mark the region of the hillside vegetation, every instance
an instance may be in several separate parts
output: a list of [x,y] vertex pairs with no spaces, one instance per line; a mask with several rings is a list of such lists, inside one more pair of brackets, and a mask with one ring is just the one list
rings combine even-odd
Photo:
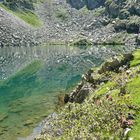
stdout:
[[[50,139],[53,140],[57,139],[65,140],[65,139],[69,140],[73,139],[78,140],[82,140],[86,139],[91,140],[128,140],[128,138],[132,138],[134,140],[139,140],[140,138],[139,129],[140,131],[140,116],[139,118],[140,112],[140,85],[139,87],[140,79],[140,50],[136,50],[133,54],[130,59],[125,59],[122,56],[118,58],[119,63],[115,60],[111,62],[106,62],[99,68],[90,71],[89,76],[85,75],[84,83],[78,85],[75,91],[68,96],[65,96],[65,101],[70,101],[65,106],[65,107],[61,109],[58,115],[51,116],[46,119],[46,123],[44,128],[41,134],[36,140],[46,140]],[[84,85],[91,85],[92,89],[89,93],[87,99],[81,91]],[[85,101],[76,99],[84,96]],[[118,67],[112,67],[118,64],[123,64]]]
[[35,13],[34,10],[35,10],[35,6],[34,5],[38,2],[34,0],[9,0],[11,1],[7,0],[4,0],[4,2],[3,0],[1,4],[0,2],[0,6],[10,12],[14,14],[29,24],[36,27],[41,26],[41,24],[42,24],[40,19],[39,18]]

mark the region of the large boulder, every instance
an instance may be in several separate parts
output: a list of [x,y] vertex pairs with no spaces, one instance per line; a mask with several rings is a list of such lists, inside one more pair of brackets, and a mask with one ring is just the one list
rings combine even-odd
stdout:
[[65,103],[70,102],[82,103],[86,98],[89,94],[91,89],[91,85],[88,83],[86,84],[82,82],[80,83],[79,83],[75,90],[71,91],[73,92],[69,94],[71,95],[67,95],[67,93],[64,98]]
[[106,73],[104,72],[111,71],[118,72],[120,67],[121,67],[125,65],[128,67],[130,63],[130,59],[131,61],[133,59],[133,55],[131,53],[129,54],[124,54],[122,57],[118,58],[114,58],[110,61],[107,61],[104,63],[103,64],[99,70],[98,71],[99,74]]
[[104,73],[108,71],[117,71],[120,66],[120,61],[119,60],[115,58],[116,59],[110,60],[112,61],[107,61],[104,63],[103,64],[99,70],[98,73],[100,74]]
[[87,87],[83,87],[79,92],[74,99],[74,101],[78,103],[82,103],[89,94],[89,88]]

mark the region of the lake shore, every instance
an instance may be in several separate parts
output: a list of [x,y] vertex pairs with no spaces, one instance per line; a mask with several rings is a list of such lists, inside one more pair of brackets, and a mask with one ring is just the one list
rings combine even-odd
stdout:
[[[99,68],[95,70],[91,69],[83,76],[83,81],[79,83],[75,90],[70,94],[65,96],[65,102],[67,103],[65,107],[57,114],[51,116],[46,119],[44,127],[40,135],[36,137],[36,140],[44,140],[54,138],[52,139],[65,138],[69,138],[69,139],[77,137],[82,138],[86,136],[87,137],[91,136],[97,139],[97,133],[100,134],[98,137],[103,137],[101,138],[107,137],[108,139],[112,137],[115,138],[138,138],[139,134],[135,130],[138,126],[138,124],[134,122],[139,121],[138,113],[139,115],[139,105],[133,101],[132,94],[125,90],[132,92],[130,88],[131,84],[136,84],[138,83],[133,83],[135,80],[139,80],[139,74],[137,73],[140,69],[139,64],[139,57],[137,61],[137,54],[139,54],[140,50],[136,50],[133,54],[124,54],[123,56],[115,58],[102,64]],[[129,115],[134,116],[125,121],[131,121],[131,124],[123,124],[121,118],[122,113],[125,119]],[[89,131],[89,126],[93,126],[97,123],[100,125],[99,130],[100,128],[100,132],[94,127],[94,130]],[[111,117],[116,116],[116,110],[118,117],[115,122],[115,120],[109,120],[104,121],[104,119],[107,119],[106,116]],[[113,130],[110,125],[113,122],[117,127],[114,134]],[[120,78],[124,78],[123,81],[114,81],[117,75]],[[127,85],[122,87],[122,86],[118,87],[115,82],[120,82],[117,84],[123,85]],[[98,123],[96,117],[99,112],[99,118]],[[108,123],[109,127],[105,126],[105,123]],[[74,131],[73,131],[68,127],[73,127]],[[84,123],[85,122],[87,123],[82,126],[81,123]],[[94,111],[96,112],[92,117],[92,114]],[[100,133],[104,130],[104,131],[108,133]],[[88,89],[89,90],[85,90],[85,85]],[[140,98],[138,94],[136,98]],[[85,118],[83,122],[82,116]],[[104,112],[105,109],[108,112]],[[93,120],[95,116],[96,120]],[[103,119],[100,124],[100,120]],[[108,129],[112,129],[109,132]],[[113,109],[115,106],[115,110]],[[100,109],[103,108],[104,110]],[[83,132],[86,131],[86,133]],[[101,110],[101,115],[100,113]],[[104,135],[107,134],[109,135]]]

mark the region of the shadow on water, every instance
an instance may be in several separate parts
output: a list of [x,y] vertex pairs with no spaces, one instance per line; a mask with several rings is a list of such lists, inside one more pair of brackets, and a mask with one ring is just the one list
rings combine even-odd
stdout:
[[76,84],[81,79],[81,75],[86,72],[89,68],[97,66],[101,64],[105,59],[117,54],[121,52],[126,52],[125,46],[114,47],[110,46],[109,47],[99,46],[87,47],[86,49],[82,49],[79,47],[57,46],[49,46],[47,47],[39,47],[29,48],[31,47],[14,48],[8,47],[0,49],[0,139],[5,140],[15,140],[19,137],[24,137],[30,134],[40,121],[44,119],[46,116],[54,111],[58,95],[60,94],[69,92]]

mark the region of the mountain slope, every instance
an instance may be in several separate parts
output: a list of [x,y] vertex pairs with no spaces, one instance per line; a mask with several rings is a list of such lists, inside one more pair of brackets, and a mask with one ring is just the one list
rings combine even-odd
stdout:
[[[29,33],[30,29],[29,25],[25,23],[25,22],[11,14],[2,8],[0,8],[0,33],[1,31],[0,38],[0,46],[2,47],[7,46],[11,46],[11,44],[15,45],[19,45],[21,40],[22,41],[24,41],[21,43],[25,44],[29,42],[26,40],[26,34]],[[31,40],[28,41],[30,42]]]
[[[20,17],[21,17],[29,22],[31,21],[34,23],[35,23],[33,19],[35,18],[33,14],[31,14],[31,20],[30,20],[28,12],[33,12],[39,17],[39,21],[43,21],[43,26],[36,28],[27,28],[28,31],[24,31],[25,37],[27,33],[29,35],[29,42],[23,46],[32,46],[37,45],[41,43],[49,43],[53,42],[67,44],[74,42],[81,39],[85,39],[92,42],[92,43],[103,44],[139,44],[140,40],[139,30],[140,26],[139,4],[138,0],[134,1],[126,0],[125,1],[121,0],[111,1],[113,0],[106,0],[90,1],[86,0],[84,1],[78,0],[81,2],[79,3],[72,0],[45,0],[41,3],[33,4],[33,9],[27,8],[25,3],[25,8],[21,2],[21,6],[17,1],[17,6],[16,10],[21,12]],[[1,41],[3,44],[3,46],[14,46],[14,38],[11,40],[5,41]],[[15,26],[13,22],[11,22],[11,28],[15,30]],[[83,6],[80,6],[80,8],[76,8],[82,3],[83,1]],[[23,45],[18,42],[16,44],[19,46]],[[23,31],[16,28],[19,33]],[[3,37],[5,33],[1,30]],[[9,19],[9,15],[4,17]],[[94,7],[89,7],[91,5]]]
[[7,1],[9,0],[5,0],[1,2],[0,5],[2,7],[9,12],[13,13],[15,15],[23,20],[29,24],[36,27],[41,26],[41,22],[37,16],[34,12],[35,7],[34,9],[34,7],[35,1],[21,0],[23,1],[19,0],[15,0]]

